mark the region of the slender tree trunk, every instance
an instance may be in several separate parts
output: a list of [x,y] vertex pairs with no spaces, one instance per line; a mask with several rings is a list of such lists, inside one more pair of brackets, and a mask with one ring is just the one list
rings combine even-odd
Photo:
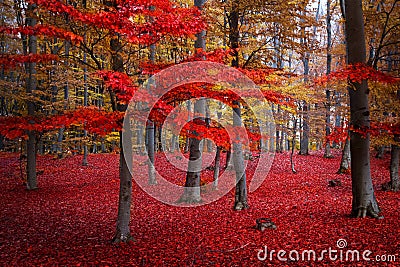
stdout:
[[[390,181],[387,186],[387,189],[389,189],[393,191],[400,191],[399,170],[400,150],[400,146],[396,145],[392,145],[391,147],[391,151],[390,172]],[[395,141],[400,141],[400,136],[396,134],[395,138]]]
[[400,151],[400,147],[397,145],[392,145],[391,152],[390,172],[390,189],[394,191],[399,191],[400,187],[399,176],[399,167]]
[[[88,164],[88,152],[87,139],[88,137],[87,130],[84,130],[83,133],[84,138],[83,147],[84,152],[83,153],[83,157],[82,164],[83,166],[87,166]],[[88,105],[88,94],[87,75],[87,69],[85,65],[84,70],[84,97],[83,104],[86,108]],[[85,64],[87,60],[87,55],[85,52],[83,60]]]
[[351,161],[350,146],[350,136],[348,136],[345,142],[344,148],[343,148],[342,152],[342,156],[340,165],[340,169],[338,171],[339,174],[348,173],[350,169],[351,165]]
[[304,101],[302,109],[303,109],[302,131],[302,133],[300,143],[300,155],[309,155],[309,127],[308,123],[309,119],[308,114],[308,104]]
[[[27,177],[27,190],[33,190],[37,189],[36,162],[36,131],[27,131],[28,138],[27,143],[27,163],[26,167]],[[32,62],[27,63],[27,69],[28,77],[26,83],[26,92],[29,96],[36,90],[37,86],[36,68],[36,64]],[[35,4],[29,4],[27,10],[26,26],[34,27],[37,23],[34,13],[38,5]],[[29,53],[33,54],[37,54],[37,37],[33,35],[28,37],[28,45]],[[27,100],[28,116],[34,116],[36,107],[35,108],[35,103],[31,100]]]
[[218,190],[218,181],[220,170],[221,150],[223,149],[219,146],[217,146],[216,151],[215,160],[215,164],[213,178],[214,182],[213,183],[213,188],[214,190]]
[[154,143],[155,145],[154,136],[154,123],[150,120],[147,121],[146,130],[147,151],[148,157],[148,174],[149,178],[148,179],[148,184],[153,185],[157,184],[157,182],[155,174],[155,165],[154,167],[155,159],[155,148]]
[[[376,200],[373,187],[370,170],[370,137],[368,132],[365,136],[356,131],[350,131],[351,168],[353,201],[352,202],[352,215],[355,217],[366,217],[364,216],[378,217],[380,209]],[[366,59],[366,52],[363,15],[362,6],[362,0],[345,0],[345,28],[348,64],[361,63],[365,63]],[[350,98],[350,126],[355,129],[367,130],[370,126],[368,96],[368,85],[365,79],[361,83],[351,82],[348,89]]]
[[297,120],[298,119],[294,118],[294,122],[292,138],[291,151],[290,160],[292,173],[296,173],[295,166],[293,159],[294,152],[296,143],[296,136]]
[[[327,69],[326,71],[326,75],[329,75],[331,73],[332,57],[331,49],[332,47],[332,37],[331,16],[331,0],[327,0],[327,13],[326,17],[327,31],[327,58],[326,65]],[[326,91],[326,136],[328,137],[330,134],[330,127],[331,121],[330,119],[331,115],[331,92],[329,88],[327,88]],[[331,153],[331,146],[330,142],[327,141],[325,147],[324,157],[327,158],[331,158],[333,157]]]
[[[244,159],[243,153],[242,144],[238,138],[233,144],[233,156],[234,166],[236,174],[235,201],[234,206],[234,210],[248,209],[249,207],[247,199],[247,192],[246,177]],[[240,104],[237,100],[232,104],[234,105],[233,110],[233,127],[242,127],[241,112]]]
[[[233,147],[233,158],[236,175],[235,200],[234,206],[234,210],[240,210],[249,208],[247,197],[247,192],[246,177],[244,161],[243,149],[240,140],[234,140]],[[239,56],[238,52],[239,44],[239,1],[233,0],[231,3],[231,8],[228,20],[230,28],[229,36],[230,44],[231,48],[234,50],[234,54],[232,62],[232,67],[239,67]],[[233,127],[243,127],[242,123],[240,101],[233,101]]]
[[[155,172],[155,126],[153,121],[149,120],[148,119],[146,126],[146,139],[147,143],[148,165],[148,182],[150,185],[154,185],[158,183],[157,182]],[[156,62],[155,61],[155,48],[156,48],[154,44],[153,43],[150,47],[150,53],[149,58],[152,63]],[[149,8],[153,10],[153,7]]]

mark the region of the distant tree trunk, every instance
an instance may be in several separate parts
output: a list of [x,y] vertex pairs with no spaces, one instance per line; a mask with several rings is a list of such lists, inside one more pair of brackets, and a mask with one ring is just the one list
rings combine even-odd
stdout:
[[[352,215],[355,217],[362,217],[369,216],[377,218],[380,211],[374,192],[370,170],[370,137],[368,132],[365,137],[360,133],[356,131],[350,131],[351,168],[353,201],[352,202]],[[366,52],[364,28],[364,23],[362,7],[362,0],[345,0],[345,29],[348,64],[361,63],[365,63],[366,59]],[[350,98],[350,126],[354,129],[358,129],[365,130],[370,127],[368,96],[368,85],[365,79],[361,83],[351,82],[348,89]]]
[[[327,0],[327,12],[326,16],[327,32],[327,58],[326,67],[327,65],[326,75],[329,75],[331,73],[332,55],[331,51],[332,45],[332,37],[331,16],[331,0]],[[331,106],[331,94],[330,96],[331,91],[328,87],[326,90],[326,136],[328,137],[330,134],[330,126],[331,122],[330,120],[331,114],[330,110]],[[325,147],[324,157],[327,158],[331,158],[333,157],[331,153],[331,146],[330,142],[327,141]]]
[[[28,190],[33,190],[37,189],[36,162],[36,131],[27,131],[28,138],[27,143],[27,163],[26,167],[27,177],[27,183],[26,185]],[[26,92],[29,97],[37,89],[36,64],[37,63],[31,62],[27,64],[27,72],[28,76],[26,82]],[[37,23],[36,16],[34,13],[37,8],[37,4],[29,4],[27,9],[26,26],[34,27]],[[37,54],[37,37],[31,34],[28,38],[28,48],[30,54]],[[28,116],[34,116],[36,107],[34,102],[31,100],[27,100]]]
[[[87,166],[88,164],[88,154],[87,139],[88,135],[87,134],[87,130],[82,131],[84,132],[84,137],[83,148],[84,150],[82,164],[83,166]],[[88,94],[87,75],[87,69],[85,64],[84,71],[84,97],[83,104],[85,107],[88,106]],[[83,60],[84,63],[86,63],[87,59],[87,55],[88,54],[84,53]]]
[[220,166],[221,152],[222,148],[219,146],[217,146],[215,158],[215,164],[213,178],[213,189],[216,190],[218,189],[218,181],[220,170]]
[[[387,189],[389,189],[393,191],[400,191],[399,170],[400,150],[400,146],[392,144],[391,148],[391,152],[390,171],[390,181],[388,184]],[[395,139],[395,141],[399,142],[400,140],[400,136],[396,134]]]
[[351,161],[350,146],[350,137],[349,135],[346,139],[344,147],[342,151],[342,156],[339,170],[338,171],[339,174],[348,173],[350,169],[351,165]]
[[291,151],[290,160],[292,173],[296,173],[295,166],[293,159],[294,152],[296,143],[296,136],[297,120],[298,119],[294,118],[294,122],[292,138]]
[[299,154],[302,155],[309,155],[309,127],[308,123],[309,119],[308,112],[308,104],[304,101],[302,109],[303,109],[302,131],[302,133],[300,143],[300,150]]
[[384,157],[385,147],[386,146],[381,145],[377,147],[377,152],[375,156],[375,158],[382,159]]
[[233,167],[232,162],[232,153],[231,149],[233,148],[230,147],[227,152],[225,165],[224,169],[231,169]]
[[148,157],[148,174],[149,178],[148,179],[148,184],[153,185],[157,184],[155,173],[155,168],[154,164],[155,160],[155,148],[154,143],[155,145],[154,138],[154,123],[150,120],[147,121],[146,130],[147,151]]

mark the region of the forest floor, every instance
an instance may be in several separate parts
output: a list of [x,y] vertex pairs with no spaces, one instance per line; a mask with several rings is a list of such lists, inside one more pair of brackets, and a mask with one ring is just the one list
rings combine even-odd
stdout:
[[[218,200],[207,205],[185,208],[163,204],[148,195],[134,183],[133,190],[133,201],[131,217],[131,230],[136,242],[115,245],[110,242],[115,230],[119,184],[118,175],[118,154],[89,154],[89,166],[81,166],[82,155],[57,160],[50,156],[38,157],[39,190],[28,192],[22,184],[18,154],[0,153],[0,266],[271,266],[366,266],[400,266],[400,193],[381,191],[380,186],[389,179],[389,154],[382,160],[372,158],[372,174],[377,197],[385,219],[355,219],[348,216],[351,209],[351,179],[349,175],[335,175],[339,167],[340,155],[336,152],[334,159],[324,159],[321,152],[313,152],[308,156],[295,155],[297,173],[293,174],[290,169],[289,154],[277,154],[272,169],[260,187],[249,195],[250,210],[233,211],[234,191],[230,192]],[[253,228],[256,218],[270,218],[277,226],[277,230],[267,229],[262,232]],[[184,182],[185,172],[177,172],[172,174],[176,182]],[[328,180],[341,179],[342,186],[328,187]],[[307,260],[311,249],[316,252],[316,259]],[[250,161],[248,167],[250,173],[257,161]],[[157,164],[159,169],[165,163],[161,157]],[[145,165],[134,170],[147,171]],[[358,252],[361,261],[354,260]],[[396,255],[396,263],[391,255]],[[162,170],[168,172],[167,167]],[[380,259],[389,261],[384,263]]]

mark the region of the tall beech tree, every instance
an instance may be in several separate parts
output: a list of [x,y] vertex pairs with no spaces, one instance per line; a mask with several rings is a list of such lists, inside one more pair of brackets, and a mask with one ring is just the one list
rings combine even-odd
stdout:
[[[26,168],[27,176],[27,189],[32,190],[37,189],[36,162],[36,133],[33,129],[26,132],[28,136],[27,143],[27,164]],[[29,62],[25,63],[27,75],[26,82],[26,92],[29,97],[33,94],[37,87],[36,66],[36,62]],[[34,27],[37,23],[36,13],[37,4],[29,4],[27,9],[26,22],[26,26],[30,27]],[[34,35],[29,35],[28,38],[27,52],[33,55],[37,54],[37,37]],[[32,99],[28,98],[27,103],[28,116],[33,117],[35,114],[36,106]],[[33,121],[29,121],[29,123],[34,123]]]
[[[200,179],[202,163],[202,159],[203,147],[202,140],[198,138],[189,138],[189,159],[183,196],[182,194],[181,198],[177,202],[192,203],[201,203]],[[206,51],[206,42],[205,38],[206,32],[203,30],[196,34],[195,49],[198,50]],[[204,97],[195,101],[194,106],[194,113],[201,116],[205,116],[205,109],[206,101]],[[194,0],[194,5],[200,9],[201,11],[206,0]],[[204,118],[197,118],[196,121],[204,121]]]
[[[245,167],[242,145],[238,140],[234,140],[233,147],[233,157],[234,167],[236,175],[236,180],[235,195],[234,210],[240,210],[249,208],[248,202]],[[239,19],[240,15],[239,4],[240,2],[236,0],[232,0],[230,3],[230,11],[228,16],[229,30],[229,39],[230,47],[233,51],[232,67],[239,68],[239,37],[240,33],[239,26]],[[241,127],[242,126],[240,101],[233,101],[233,126]]]
[[[348,90],[350,98],[350,125],[351,129],[350,134],[351,166],[352,186],[352,216],[357,217],[362,217],[370,216],[375,218],[379,217],[380,210],[374,192],[370,168],[370,136],[369,132],[363,133],[359,131],[365,131],[370,127],[368,95],[368,83],[365,79],[360,82],[356,81],[350,81]],[[362,0],[345,0],[345,30],[348,64],[362,63],[366,63],[366,51],[363,14],[362,5]]]

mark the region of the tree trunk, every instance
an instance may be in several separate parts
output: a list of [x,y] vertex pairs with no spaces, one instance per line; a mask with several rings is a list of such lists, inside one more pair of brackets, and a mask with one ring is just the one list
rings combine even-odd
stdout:
[[[178,201],[178,203],[201,203],[200,186],[200,179],[202,164],[202,152],[203,148],[201,140],[196,138],[190,138],[189,145],[190,143],[189,151],[189,155],[188,170],[186,176],[186,180],[183,194]],[[205,114],[205,99],[203,98],[196,101],[194,105],[194,114]],[[196,135],[196,131],[194,134]]]
[[[202,163],[202,151],[203,149],[201,140],[194,138],[190,138],[189,145],[189,159],[184,190],[183,194],[178,201],[178,203],[201,203],[200,184],[200,178]],[[206,33],[204,30],[196,34],[195,47],[197,49],[201,49],[206,52],[206,46],[205,37]],[[205,116],[205,103],[206,101],[203,97],[195,102],[194,107],[194,113],[201,116]],[[201,10],[206,0],[194,0],[194,5]],[[199,119],[204,121],[204,118]],[[194,134],[196,135],[196,131]]]
[[[133,239],[130,232],[129,222],[130,223],[131,204],[132,194],[132,175],[130,171],[132,166],[132,132],[130,122],[125,122],[124,129],[126,138],[123,139],[123,135],[122,131],[119,132],[120,142],[120,149],[121,149],[119,161],[119,172],[120,184],[118,206],[118,214],[116,226],[116,232],[113,241],[115,243],[132,241]],[[123,58],[120,53],[122,46],[118,35],[116,34],[110,39],[110,46],[112,53],[111,60],[112,58],[112,71],[124,72]],[[110,95],[113,105],[113,110],[116,111],[125,112],[127,108],[127,105],[120,104],[114,94],[110,89]],[[109,5],[116,5],[116,3],[105,2]],[[125,150],[124,146],[130,149]]]
[[394,191],[398,191],[400,190],[399,173],[399,167],[400,151],[400,147],[397,145],[392,145],[391,152],[390,172],[390,189]]
[[135,239],[131,236],[129,224],[130,224],[130,214],[132,195],[132,176],[130,172],[131,167],[132,163],[132,150],[130,149],[124,150],[124,146],[127,147],[132,147],[132,142],[130,125],[126,125],[124,128],[125,132],[124,134],[124,138],[122,141],[122,132],[120,132],[120,147],[121,149],[119,162],[120,162],[119,172],[120,184],[119,192],[118,213],[116,229],[116,233],[113,239],[113,243],[126,242],[134,240]]
[[[352,205],[352,215],[355,217],[362,217],[369,216],[377,218],[380,211],[378,204],[375,197],[370,170],[370,137],[368,132],[364,135],[356,131],[350,131],[351,168],[352,184],[352,194],[353,198]],[[362,0],[345,0],[345,18],[347,55],[349,64],[360,63],[365,63],[366,59],[366,52],[363,15],[362,6]],[[350,104],[350,127],[357,130],[367,130],[370,126],[368,99],[368,85],[365,79],[361,83],[355,82],[350,82],[349,88]]]
[[[36,131],[27,131],[28,138],[27,143],[27,163],[26,167],[27,177],[27,183],[26,185],[28,190],[33,190],[37,189],[36,162]],[[36,67],[36,63],[32,62],[27,63],[27,71],[28,77],[26,83],[26,92],[29,97],[36,90],[37,86]],[[37,23],[34,12],[38,6],[35,4],[29,4],[27,10],[26,26],[34,27]],[[37,37],[31,34],[28,38],[28,48],[30,54],[37,54]],[[27,102],[28,116],[34,116],[36,107],[35,108],[35,103],[28,99]]]
[[219,146],[217,146],[215,158],[215,164],[213,178],[214,182],[213,183],[213,188],[214,190],[218,190],[218,181],[220,170],[220,162],[221,156],[220,158],[222,148]]
[[350,137],[348,136],[345,142],[344,148],[343,148],[341,161],[340,165],[340,169],[338,170],[338,174],[341,174],[348,173],[350,169],[351,165],[351,161],[350,146]]
[[302,128],[302,133],[300,143],[300,150],[299,154],[302,155],[309,155],[309,134],[308,115],[308,104],[304,101],[302,109],[303,109],[303,113]]
[[152,121],[148,120],[146,127],[146,135],[148,162],[148,173],[149,179],[148,177],[148,182],[150,185],[154,185],[158,183],[157,182],[155,174],[155,165],[154,167],[155,159],[155,148],[154,143],[155,145],[154,138],[154,124]]
[[[154,185],[158,183],[157,182],[155,172],[155,126],[153,121],[149,120],[147,121],[146,130],[147,151],[148,157],[148,182],[150,185]],[[150,47],[150,53],[149,58],[152,63],[156,62],[155,61],[155,48],[156,48],[154,44],[153,43]],[[149,8],[152,9],[153,7]]]
[[[239,138],[233,142],[233,158],[234,166],[236,174],[235,200],[234,206],[234,210],[240,210],[249,208],[247,197],[247,192],[246,177],[244,159],[242,145]],[[233,106],[234,104],[233,111],[233,127],[242,127],[241,112],[240,104],[238,101],[234,101]]]
[[[332,53],[331,55],[332,41],[331,16],[331,0],[327,0],[327,13],[326,17],[327,31],[327,60],[326,64],[327,68],[326,75],[328,75],[331,73]],[[331,99],[330,93],[331,93],[329,88],[327,88],[326,91],[326,136],[328,137],[330,134],[330,126],[331,122],[330,119],[331,115],[330,112],[331,104],[330,97]],[[329,143],[327,140],[325,147],[324,157],[327,158],[332,158],[330,141]]]

